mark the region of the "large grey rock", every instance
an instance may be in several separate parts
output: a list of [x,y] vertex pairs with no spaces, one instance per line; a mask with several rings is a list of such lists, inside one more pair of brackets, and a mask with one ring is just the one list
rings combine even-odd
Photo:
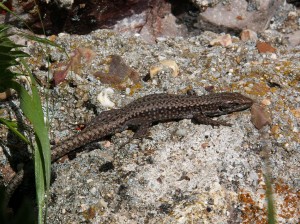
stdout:
[[200,14],[198,22],[198,27],[207,30],[217,31],[221,31],[225,32],[234,30],[235,31],[239,31],[243,29],[250,29],[256,31],[262,31],[267,28],[272,17],[283,3],[283,0],[259,0],[255,1],[237,0],[233,0],[226,4],[219,2],[216,6],[208,8]]

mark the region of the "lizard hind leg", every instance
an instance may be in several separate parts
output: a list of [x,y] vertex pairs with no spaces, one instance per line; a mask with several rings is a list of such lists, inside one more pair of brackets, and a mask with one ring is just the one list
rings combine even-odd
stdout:
[[135,132],[133,138],[140,138],[145,137],[148,133],[148,131],[152,124],[152,122],[149,122],[147,119],[143,118],[135,118],[128,121],[127,121],[125,125],[130,128],[131,128],[136,131]]

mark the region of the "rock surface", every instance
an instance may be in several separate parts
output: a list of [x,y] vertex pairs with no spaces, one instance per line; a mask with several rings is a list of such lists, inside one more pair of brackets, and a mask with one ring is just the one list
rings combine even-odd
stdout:
[[[266,111],[272,111],[272,119],[269,125],[258,131],[250,121],[250,112],[246,111],[218,118],[232,123],[232,127],[214,127],[203,125],[196,125],[186,120],[155,125],[150,130],[149,137],[134,141],[130,130],[115,135],[109,140],[100,140],[97,145],[86,146],[85,151],[77,155],[75,159],[56,164],[52,167],[56,174],[56,178],[51,187],[51,196],[49,200],[48,219],[49,223],[89,222],[96,223],[162,223],[215,222],[238,223],[261,220],[266,221],[265,182],[263,177],[270,169],[279,223],[299,223],[299,192],[300,184],[298,176],[300,170],[299,115],[300,102],[297,78],[300,74],[299,54],[300,46],[288,51],[285,45],[277,42],[274,33],[265,33],[265,38],[275,41],[269,43],[277,48],[275,53],[258,53],[255,42],[244,42],[233,36],[232,44],[226,47],[219,45],[210,47],[209,43],[217,34],[206,32],[200,36],[188,38],[162,39],[155,44],[147,44],[139,37],[124,38],[110,31],[103,30],[84,36],[61,34],[55,40],[70,52],[79,47],[91,48],[96,56],[91,64],[87,64],[75,73],[70,71],[65,80],[51,91],[51,102],[55,102],[50,111],[53,139],[58,140],[75,133],[77,124],[86,123],[100,111],[107,110],[98,101],[98,94],[107,88],[115,87],[100,82],[93,75],[103,64],[103,60],[109,55],[120,55],[129,66],[136,70],[144,81],[142,87],[136,89],[133,84],[122,91],[115,89],[113,95],[108,96],[117,109],[140,97],[153,93],[163,92],[183,94],[192,89],[198,94],[207,94],[206,89],[210,91],[238,91],[254,99],[259,103],[263,102]],[[181,72],[174,78],[172,69],[164,69],[148,80],[144,79],[152,65],[164,59],[175,60]],[[46,62],[39,56],[44,50],[38,45],[33,43],[27,50],[33,55],[32,66],[43,67]],[[59,50],[51,47],[52,64],[67,60],[66,56]],[[46,80],[47,72],[37,70],[36,74],[42,82]],[[5,112],[13,115],[11,111],[4,108]]]
[[[180,94],[184,94],[192,90],[199,95],[211,92],[236,91],[251,97],[265,110],[268,126],[262,125],[258,131],[251,122],[249,110],[217,118],[231,123],[232,127],[214,127],[194,124],[189,120],[159,124],[152,127],[148,136],[140,140],[132,140],[133,132],[128,130],[84,147],[84,151],[79,153],[71,159],[52,165],[57,176],[51,186],[48,214],[48,223],[231,223],[267,222],[266,185],[264,175],[271,175],[278,223],[300,223],[300,217],[300,165],[300,92],[299,88],[300,66],[300,47],[296,37],[299,30],[299,9],[286,5],[280,8],[265,31],[251,31],[251,38],[239,39],[240,33],[234,34],[227,33],[223,34],[205,31],[200,34],[186,38],[180,37],[151,36],[151,40],[145,41],[144,35],[120,35],[120,29],[110,30],[98,30],[86,35],[72,35],[64,33],[49,38],[62,46],[70,57],[55,47],[49,46],[50,66],[46,60],[45,47],[32,41],[22,42],[27,44],[26,52],[33,56],[29,60],[32,70],[41,83],[41,88],[65,65],[73,64],[59,84],[50,90],[50,102],[49,113],[51,124],[51,138],[56,142],[79,131],[80,124],[87,123],[95,116],[109,107],[120,108],[133,100],[149,94],[162,92]],[[116,54],[126,66],[126,71],[136,71],[140,79],[139,85],[129,80],[120,90],[114,82],[103,83],[94,75],[107,68],[106,59]],[[7,183],[19,163],[8,160],[7,153],[23,152],[26,147],[19,142],[1,125],[0,133],[2,144],[0,148],[0,162],[1,182]],[[14,97],[8,102],[0,102],[0,116],[9,119],[20,116],[13,105],[18,105],[18,99]],[[167,4],[161,7],[150,24],[163,25],[157,18],[175,20],[169,12],[171,6]],[[171,61],[176,63],[176,76],[172,67],[163,66],[152,77],[148,74],[151,67],[162,61]],[[200,4],[203,10],[207,7],[217,7],[220,1],[192,1]],[[210,44],[215,40],[227,36],[230,44]],[[263,43],[271,52],[261,50],[258,43]],[[107,93],[104,97],[106,104],[99,100],[102,93]],[[75,56],[84,49],[81,57]],[[16,152],[12,151],[13,146],[17,146]],[[67,7],[72,8],[74,3]],[[190,18],[180,15],[185,19]]]
[[[184,37],[197,35],[205,30],[217,32],[231,32],[238,33],[245,29],[250,29],[257,32],[263,31],[268,27],[270,23],[274,26],[272,19],[275,16],[279,20],[286,20],[287,22],[291,19],[286,18],[286,13],[293,5],[285,4],[283,0],[260,0],[256,1],[236,0],[225,1],[217,0],[193,0],[189,1],[173,0],[172,1],[160,0],[123,1],[119,0],[115,1],[94,1],[76,2],[68,0],[66,1],[39,1],[37,6],[33,1],[10,1],[6,3],[8,7],[22,19],[22,24],[16,17],[4,12],[0,16],[0,21],[5,21],[20,27],[26,28],[28,24],[34,32],[43,33],[43,26],[47,35],[56,34],[63,32],[78,34],[85,34],[97,29],[111,29],[123,35],[131,35],[136,34],[141,35],[144,40],[153,44],[157,37],[173,37],[180,36]],[[298,41],[294,37],[290,37],[293,43]],[[40,16],[43,18],[43,22],[40,21]],[[287,32],[289,33],[294,32],[295,30]],[[40,9],[40,15],[37,10]],[[300,23],[296,20],[296,24]]]

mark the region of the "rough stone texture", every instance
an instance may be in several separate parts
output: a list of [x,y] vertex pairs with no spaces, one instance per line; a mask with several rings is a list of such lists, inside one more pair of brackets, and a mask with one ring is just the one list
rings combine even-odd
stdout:
[[300,44],[300,30],[296,31],[293,33],[286,35],[286,36],[288,39],[290,43],[291,48],[292,47],[294,47]]
[[[142,88],[136,89],[130,86],[124,91],[116,90],[110,98],[118,109],[135,99],[152,93],[165,92],[183,94],[191,88],[198,94],[205,94],[207,89],[218,91],[238,91],[260,102],[269,102],[264,104],[265,111],[272,111],[271,125],[259,131],[250,123],[250,112],[246,111],[218,118],[232,123],[232,127],[212,127],[204,125],[196,125],[186,120],[155,125],[150,130],[149,137],[138,140],[132,140],[132,131],[125,131],[115,135],[111,138],[85,147],[85,151],[77,155],[75,159],[55,164],[53,168],[57,179],[52,183],[48,213],[48,223],[57,223],[87,222],[96,223],[178,223],[201,222],[246,223],[260,220],[266,222],[265,183],[263,175],[267,173],[272,176],[274,196],[279,223],[298,223],[300,219],[299,207],[300,189],[299,175],[300,169],[299,114],[300,104],[298,83],[300,50],[299,45],[290,50],[279,40],[276,32],[265,32],[261,41],[270,40],[270,44],[277,49],[275,54],[259,54],[254,41],[243,42],[232,35],[233,44],[227,47],[219,46],[209,47],[209,43],[217,34],[206,32],[199,36],[186,39],[180,38],[158,38],[156,44],[147,44],[139,37],[122,37],[104,29],[85,36],[61,34],[55,40],[70,52],[79,47],[90,47],[97,55],[91,64],[84,66],[75,73],[69,73],[66,80],[52,90],[51,95],[53,104],[50,108],[52,135],[56,141],[76,132],[77,124],[86,123],[99,111],[106,110],[97,100],[98,94],[110,86],[99,81],[92,76],[103,64],[103,59],[112,54],[121,55],[128,65],[138,71],[144,81]],[[166,59],[173,59],[180,67],[180,75],[173,77],[171,68],[164,70],[148,81],[144,78],[153,64]],[[42,56],[43,49],[30,41],[28,51],[34,57],[29,60],[33,68],[43,68],[47,63]],[[51,47],[51,66],[68,59],[60,50]],[[36,69],[35,73],[42,83],[46,80],[47,72]],[[13,118],[14,113],[3,103],[2,110]],[[6,168],[9,163],[2,154],[2,166]],[[50,68],[50,77],[54,73]],[[3,140],[6,135],[3,129]]]
[[[198,1],[200,0],[189,1],[143,0],[139,1],[131,0],[123,1],[119,0],[115,1],[87,1],[83,2],[63,1],[37,1],[37,7],[33,1],[18,1],[12,0],[5,4],[15,13],[19,15],[34,32],[43,33],[43,25],[47,35],[63,32],[82,34],[86,34],[99,28],[112,29],[123,35],[139,34],[147,41],[153,43],[157,37],[167,36],[172,37],[179,36],[183,37],[197,35],[204,30],[208,30],[220,32],[232,31],[237,32],[247,28],[256,31],[262,31],[267,28],[273,16],[278,16],[278,10],[284,7],[283,0],[251,1],[241,0],[219,1]],[[17,18],[7,14],[3,13],[0,16],[0,21],[6,21],[19,27],[26,27],[25,24],[20,22]],[[41,21],[37,10],[39,7],[43,24]],[[284,10],[280,20],[286,19]]]
[[198,18],[199,28],[203,28],[208,29],[214,31],[240,31],[247,28],[256,31],[263,31],[268,27],[270,20],[275,13],[282,4],[284,0],[266,0],[256,1],[236,0],[232,0],[224,4],[221,2],[214,7],[210,8],[207,8],[205,12],[200,13],[199,20]]
[[[241,41],[237,36],[231,35],[232,44],[228,46],[211,46],[210,42],[221,34],[206,31],[199,35],[187,38],[178,37],[174,38],[160,37],[155,39],[155,44],[146,43],[141,36],[122,36],[110,30],[99,30],[83,36],[63,34],[49,37],[65,48],[70,55],[78,48],[89,48],[97,55],[91,63],[82,63],[76,72],[69,72],[65,81],[50,91],[50,104],[51,138],[56,142],[78,131],[79,124],[86,123],[99,112],[107,109],[98,102],[98,95],[112,86],[102,83],[92,75],[105,67],[103,60],[110,55],[120,55],[127,64],[139,73],[143,81],[139,89],[130,84],[123,90],[114,89],[114,93],[108,97],[118,109],[135,99],[148,94],[163,92],[183,94],[192,89],[198,94],[206,94],[210,91],[238,91],[256,100],[271,116],[271,124],[258,131],[250,121],[250,112],[246,111],[218,118],[233,123],[232,127],[213,127],[202,125],[196,125],[187,120],[155,125],[150,130],[149,136],[140,140],[132,140],[132,131],[125,131],[112,137],[84,147],[84,152],[78,153],[75,159],[55,164],[52,169],[56,174],[56,178],[51,187],[48,218],[48,223],[215,223],[267,223],[266,186],[264,175],[268,173],[272,178],[278,223],[300,223],[300,183],[299,179],[300,167],[300,144],[299,140],[300,108],[299,78],[300,74],[300,47],[296,39],[291,48],[284,36],[296,37],[299,30],[299,11],[287,5],[272,18],[268,30],[257,33],[260,42],[268,42],[276,52],[259,54],[255,41]],[[44,47],[36,43],[19,39],[17,43],[28,44],[27,52],[33,56],[29,61],[33,71],[42,84],[47,84],[47,77],[52,75],[60,63],[68,62],[68,57],[57,48],[49,47],[51,63],[48,68]],[[0,170],[0,183],[6,184],[21,162],[8,160],[7,152],[17,155],[26,148],[1,125]],[[173,70],[165,68],[152,78],[147,78],[150,67],[162,60],[173,60],[179,66],[180,72],[175,78],[172,74]],[[18,97],[13,97],[11,102],[0,102],[0,116],[9,119],[21,116],[12,103],[18,105]]]

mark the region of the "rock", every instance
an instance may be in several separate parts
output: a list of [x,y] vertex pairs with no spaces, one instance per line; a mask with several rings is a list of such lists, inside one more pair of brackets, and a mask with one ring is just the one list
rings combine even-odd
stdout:
[[106,68],[102,70],[95,73],[94,76],[99,79],[100,79],[101,82],[105,84],[109,84],[114,87],[118,89],[123,89],[123,90],[127,87],[133,86],[132,85],[132,84],[136,85],[140,84],[140,77],[138,72],[137,72],[125,63],[121,56],[117,55],[109,55],[105,60],[105,62]]
[[152,78],[156,76],[159,72],[165,68],[169,68],[173,70],[172,75],[173,77],[177,77],[179,73],[179,67],[175,61],[171,60],[163,60],[158,63],[150,67],[150,77]]
[[300,30],[296,31],[293,33],[287,35],[284,37],[288,38],[288,40],[290,47],[294,47],[298,45],[300,45]]
[[263,107],[258,104],[255,103],[251,108],[251,121],[255,127],[259,130],[263,128],[264,126],[269,125],[270,125],[272,121],[271,116]]
[[0,101],[2,101],[6,100],[12,95],[15,93],[15,90],[11,89],[8,89],[4,92],[0,92]]
[[264,42],[260,42],[258,41],[256,45],[257,49],[258,49],[259,53],[274,53],[276,52],[276,48],[272,47],[269,43]]
[[246,41],[250,40],[253,41],[257,41],[258,38],[256,32],[253,31],[249,29],[245,29],[241,32],[240,36],[242,41]]
[[111,88],[107,88],[105,89],[97,96],[97,100],[99,101],[102,106],[110,108],[114,108],[115,107],[115,103],[110,100],[109,97],[110,96],[114,93],[114,90]]
[[240,31],[247,28],[257,32],[258,31],[262,31],[266,29],[272,16],[276,13],[278,8],[283,4],[283,0],[260,0],[253,2],[254,1],[238,0],[233,0],[226,4],[220,3],[213,7],[207,8],[205,12],[200,13],[198,23],[198,27],[217,32],[220,31]]
[[214,46],[215,45],[221,45],[225,47],[230,46],[232,43],[232,39],[230,35],[228,34],[220,36],[215,39],[214,38],[211,42],[210,40],[210,45]]

